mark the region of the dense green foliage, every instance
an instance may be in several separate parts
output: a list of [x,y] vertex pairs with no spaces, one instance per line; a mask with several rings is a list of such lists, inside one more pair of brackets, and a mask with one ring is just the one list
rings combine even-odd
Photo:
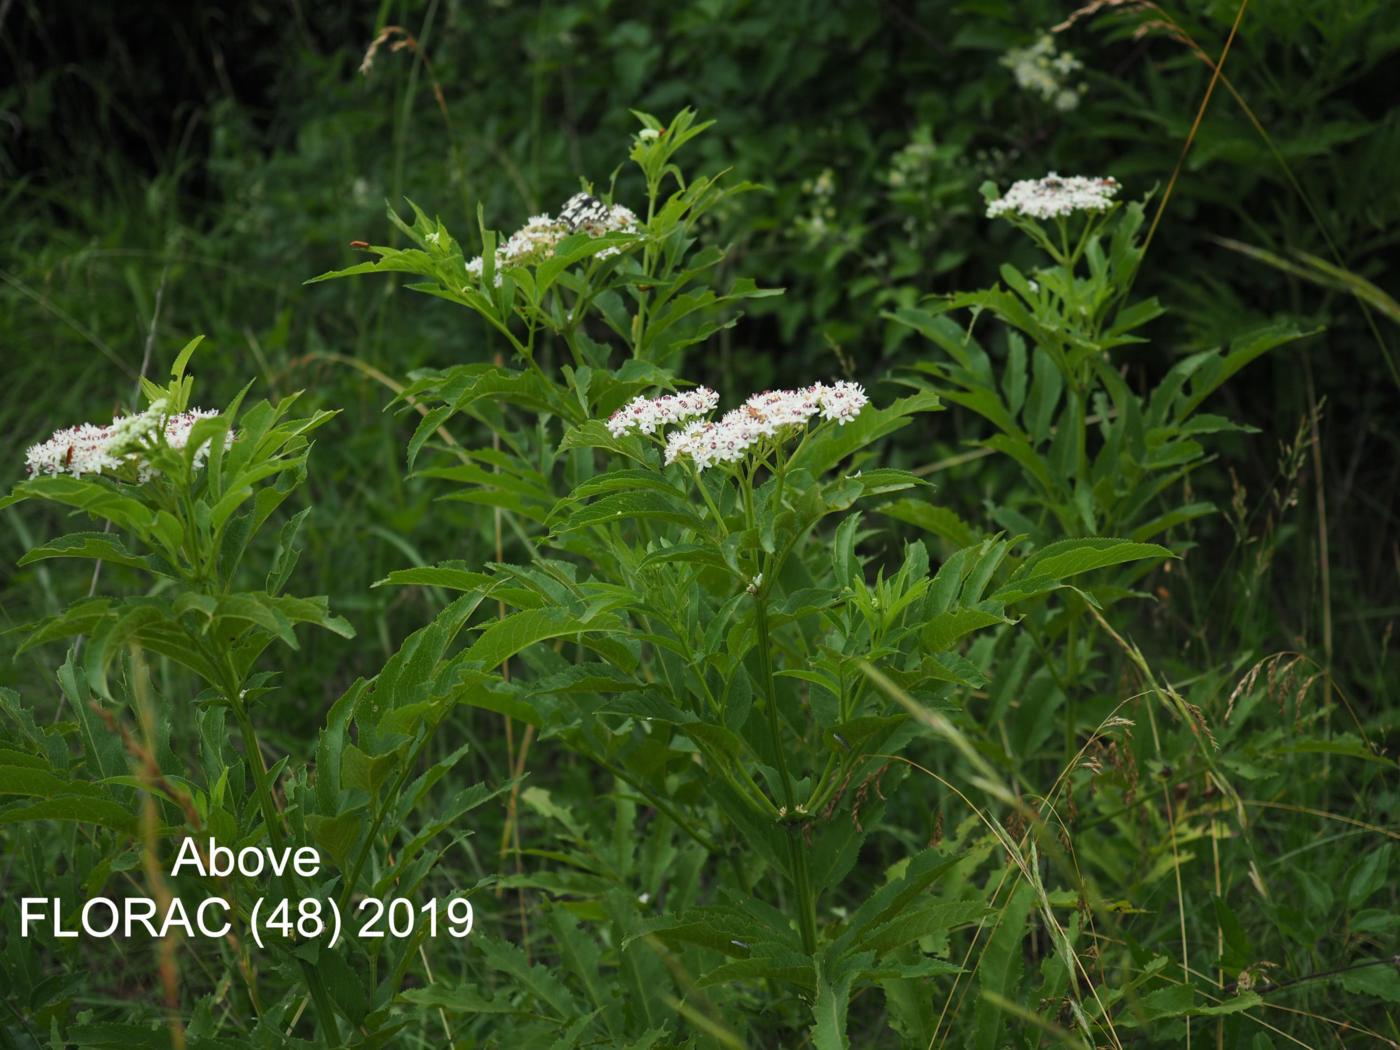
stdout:
[[[1256,0],[1204,5],[1006,3],[621,5],[604,0],[533,6],[390,0],[358,17],[337,5],[252,6],[228,22],[198,5],[59,9],[0,3],[5,235],[0,242],[0,337],[7,355],[1,608],[8,641],[0,659],[0,1046],[747,1046],[1321,1045],[1400,1042],[1395,663],[1400,308],[1384,289],[1400,208],[1400,121],[1384,90],[1400,49],[1400,19],[1385,1]],[[607,425],[624,404],[704,382],[728,409],[761,389],[859,381],[871,403],[776,429],[728,464],[667,455],[666,437]],[[200,898],[227,897],[238,932],[221,940],[20,938],[20,896]],[[311,925],[259,947],[245,923],[258,900],[472,900],[471,934],[325,941]],[[146,409],[218,408],[182,449],[148,436],[113,476],[24,476],[24,447],[62,427]],[[1013,180],[1053,172],[1116,177],[1121,204],[1066,223],[986,217]],[[318,847],[320,874],[208,880],[170,870],[184,835],[240,846]],[[555,211],[582,185],[636,212],[635,226],[563,229],[558,247],[497,273],[495,247],[530,215]]]

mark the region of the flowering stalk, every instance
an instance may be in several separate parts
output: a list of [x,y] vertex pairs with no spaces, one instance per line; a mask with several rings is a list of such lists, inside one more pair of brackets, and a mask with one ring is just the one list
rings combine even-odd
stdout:
[[[641,169],[647,188],[646,229],[654,233],[663,186],[668,176],[676,180],[681,195],[686,195],[688,188],[679,168],[672,160],[675,153],[687,142],[712,125],[713,121],[696,122],[694,111],[683,109],[666,125],[648,114],[632,111],[644,124],[634,137],[629,156]],[[643,357],[649,302],[662,256],[659,247],[661,238],[649,237],[642,246],[642,282],[635,285],[637,312],[632,318],[630,340],[633,359]],[[702,187],[702,195],[691,198],[698,204],[707,188],[705,179],[696,181]]]
[[[77,618],[72,609],[36,626],[25,647],[50,638],[79,636],[89,640],[81,676],[92,691],[111,700],[115,691],[107,682],[109,664],[134,646],[153,650],[202,679],[221,699],[238,723],[257,812],[275,851],[284,849],[287,839],[247,700],[258,655],[277,637],[293,645],[292,626],[309,621],[346,636],[354,634],[349,625],[329,615],[324,600],[281,593],[296,558],[292,544],[303,512],[282,531],[282,551],[260,590],[236,591],[237,568],[253,537],[303,477],[311,432],[335,415],[326,411],[300,420],[283,420],[296,396],[275,405],[263,403],[243,414],[239,431],[232,427],[242,396],[225,413],[186,408],[192,380],[182,372],[199,339],[180,352],[166,388],[142,381],[150,405],[144,411],[115,417],[109,425],[83,424],[62,429],[28,450],[25,464],[29,475],[0,506],[38,499],[81,510],[106,521],[103,534],[77,533],[29,554],[115,560],[153,577],[163,601],[154,605],[147,596],[94,598]],[[335,1010],[321,971],[300,956],[296,960],[319,1021],[318,1032],[327,1047],[342,1045]],[[278,882],[288,900],[299,896],[292,875],[283,873]],[[248,815],[249,829],[257,827],[258,815]]]
[[[818,383],[796,390],[780,390],[758,393],[714,422],[704,418],[718,407],[718,395],[707,387],[654,398],[637,397],[611,415],[606,427],[615,439],[634,433],[652,439],[662,451],[665,465],[684,463],[722,535],[729,532],[702,474],[718,467],[737,484],[747,533],[756,534],[759,522],[754,498],[757,473],[763,468],[772,472],[772,515],[782,513],[788,466],[814,431],[810,424],[841,426],[857,417],[868,401],[860,385],[842,380],[832,384]],[[767,606],[770,594],[790,548],[790,542],[779,550],[751,552],[755,571],[747,588],[753,596],[759,685],[762,692],[773,760],[779,779],[781,806],[768,805],[785,831],[789,875],[796,899],[796,920],[805,952],[816,952],[816,906],[803,831],[809,807],[799,804],[783,738]],[[787,445],[797,440],[794,456],[787,455]]]
[[[278,812],[273,799],[267,769],[256,730],[242,698],[243,689],[239,684],[224,690],[224,695],[238,722],[253,781],[254,791],[272,849],[280,854],[286,847]],[[336,1013],[320,971],[304,959],[298,957],[298,963],[313,1002],[325,1047],[332,1048],[340,1045],[340,1031]],[[287,900],[296,900],[298,893],[289,873],[285,872],[277,877]]]
[[[1051,172],[1041,179],[1017,181],[1000,197],[990,196],[996,190],[990,184],[983,189],[988,198],[986,214],[990,218],[1005,218],[1027,234],[1060,265],[1072,272],[1092,234],[1115,207],[1114,200],[1121,186],[1112,177],[1092,178],[1080,176],[1062,176]],[[1070,246],[1069,218],[1082,213],[1085,217],[1081,233],[1074,247]],[[1059,232],[1058,243],[1049,238],[1040,222],[1053,219]]]
[[[650,227],[655,217],[657,202],[660,196],[664,167],[654,162],[653,157],[663,149],[661,139],[667,129],[648,125],[638,132],[632,151],[633,158],[642,166],[647,188],[646,225]],[[637,292],[637,312],[632,321],[631,346],[633,359],[641,356],[642,336],[646,324],[650,287],[638,287]],[[643,246],[642,259],[642,270],[649,286],[655,263],[655,248],[650,242]]]
[[[755,588],[755,615],[760,672],[765,695],[766,714],[776,765],[783,791],[784,803],[778,812],[780,821],[787,825],[787,841],[790,872],[797,900],[797,921],[804,949],[810,955],[816,951],[815,898],[812,888],[805,845],[801,840],[801,825],[805,807],[797,807],[792,778],[788,768],[777,704],[777,693],[771,655],[772,645],[767,616],[767,598],[772,578],[771,567],[759,576]],[[751,505],[748,514],[748,528],[754,527]]]
[[[1078,351],[1077,346],[1097,342],[1111,297],[1107,301],[1092,282],[1086,291],[1075,271],[1086,249],[1117,208],[1118,181],[1110,177],[1061,176],[1053,172],[1040,179],[1018,181],[999,197],[991,184],[983,187],[989,218],[1004,218],[1028,235],[1058,266],[1059,272],[1043,272],[1044,293],[1033,282],[1026,285],[1033,295],[1057,296],[1065,323],[1045,326],[1041,347],[1051,354],[1068,385],[1072,417],[1084,420],[1092,365],[1089,355]],[[1081,425],[1076,433],[1075,466],[1081,477],[1088,466]],[[1053,221],[1056,236],[1051,237],[1042,223]]]
[[[990,183],[983,186],[987,216],[1009,221],[1045,252],[1051,262],[1024,275],[1009,261],[1001,267],[1002,286],[953,296],[954,306],[997,317],[1007,327],[1003,375],[971,368],[974,352],[984,366],[988,358],[969,329],[950,323],[927,324],[912,310],[905,317],[937,338],[953,359],[928,369],[953,384],[959,399],[999,431],[1000,450],[1012,455],[1036,495],[1041,511],[1030,532],[1036,545],[1048,546],[1069,536],[1150,538],[1168,526],[1152,519],[1167,484],[1179,481],[1203,455],[1201,446],[1181,427],[1205,395],[1170,403],[1203,358],[1179,367],[1170,393],[1145,397],[1135,392],[1111,360],[1115,348],[1146,342],[1138,330],[1163,312],[1156,300],[1127,302],[1145,247],[1138,235],[1144,220],[1141,203],[1119,204],[1120,183],[1109,177],[1060,176],[1053,172],[1043,178],[1018,181],[1002,194]],[[1064,751],[1067,764],[1075,758],[1080,730],[1080,701],[1099,618],[1088,617],[1089,603],[1075,595],[1060,619],[1037,613],[1024,622],[1064,700]],[[1027,400],[1003,396],[1025,380],[1029,365],[1033,385],[1040,381],[1043,398]],[[1089,404],[1099,409],[1095,440],[1089,441]],[[1144,434],[1143,418],[1152,418],[1152,438]]]

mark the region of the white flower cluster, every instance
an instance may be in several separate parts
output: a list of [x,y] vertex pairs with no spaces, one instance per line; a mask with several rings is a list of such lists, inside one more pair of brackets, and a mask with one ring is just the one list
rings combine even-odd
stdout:
[[830,234],[837,224],[838,213],[835,201],[836,182],[833,170],[827,167],[813,179],[803,180],[802,189],[812,200],[809,214],[797,217],[794,224],[796,231],[811,242],[821,241]]
[[1078,211],[1105,211],[1112,205],[1121,185],[1112,177],[1094,178],[1076,176],[1064,177],[1052,172],[1043,178],[1035,180],[1022,180],[1014,183],[1004,195],[988,204],[987,217],[995,218],[1009,213],[1028,218],[1041,219],[1060,218]]
[[[556,246],[568,236],[581,231],[595,237],[611,232],[636,232],[638,228],[636,215],[623,205],[608,205],[585,193],[579,193],[570,198],[562,207],[558,217],[542,214],[534,216],[495,249],[495,283],[498,287],[502,281],[502,269],[538,264],[551,256]],[[468,275],[480,280],[484,266],[482,256],[476,256],[465,264]],[[613,246],[598,253],[599,259],[618,254],[619,249]]]
[[833,384],[818,383],[798,390],[778,390],[752,395],[742,407],[729,411],[717,422],[694,418],[715,409],[718,399],[714,392],[703,387],[689,393],[653,399],[637,398],[609,419],[609,430],[617,437],[633,429],[648,435],[664,425],[691,420],[666,436],[665,462],[669,464],[688,456],[699,470],[716,464],[737,462],[764,439],[788,436],[807,424],[814,416],[843,425],[856,417],[869,400],[861,385],[841,380]]
[[[215,411],[196,409],[171,415],[166,415],[166,401],[158,400],[141,413],[115,417],[108,426],[85,423],[56,431],[48,440],[28,448],[25,467],[29,475],[88,474],[114,473],[133,465],[140,482],[150,479],[151,471],[142,454],[145,447],[163,432],[166,444],[180,450],[187,445],[192,428],[199,420],[217,416]],[[198,468],[207,459],[209,448],[206,443],[195,453],[194,464]],[[234,438],[231,430],[226,439],[226,448]]]
[[718,406],[718,393],[703,386],[690,391],[653,398],[637,397],[613,414],[608,420],[607,427],[614,437],[620,437],[631,430],[650,435],[659,428],[708,413]]
[[1083,68],[1083,64],[1070,52],[1058,53],[1053,37],[1047,33],[1040,36],[1035,42],[1027,47],[1010,49],[1000,58],[1000,63],[1011,70],[1019,87],[1038,95],[1061,111],[1068,111],[1076,108],[1085,85],[1070,86],[1065,81]]
[[891,157],[891,167],[886,176],[886,180],[891,188],[898,190],[908,185],[918,185],[926,182],[939,158],[939,151],[933,140],[931,129],[926,126],[920,126],[915,131],[910,141]]

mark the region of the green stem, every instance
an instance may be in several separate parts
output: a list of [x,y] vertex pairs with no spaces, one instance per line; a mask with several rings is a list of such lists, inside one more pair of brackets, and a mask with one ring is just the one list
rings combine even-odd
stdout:
[[[347,911],[352,897],[388,810],[388,805],[376,799],[375,814],[364,844],[359,851],[343,886],[337,903],[342,912]],[[388,797],[397,798],[405,785],[412,769],[416,767],[417,761],[433,737],[440,722],[435,722],[419,742],[412,754],[399,772]]]
[[[1065,769],[1069,768],[1076,752],[1077,732],[1077,718],[1078,714],[1075,691],[1066,690],[1065,746]],[[1075,617],[1071,616],[1067,625],[1066,664],[1066,682],[1072,685],[1075,681]]]
[[817,944],[815,905],[815,896],[812,889],[806,851],[802,838],[802,831],[800,825],[792,825],[789,829],[789,854],[798,901],[798,924],[804,950],[809,955],[815,955]]
[[1073,468],[1076,487],[1081,483],[1088,484],[1090,480],[1087,453],[1087,380],[1076,372],[1072,379],[1070,391],[1070,413],[1067,422],[1075,431],[1073,435],[1075,458]]
[[[228,699],[239,724],[253,777],[256,797],[274,850],[280,853],[285,847],[280,824],[267,779],[267,770],[254,727],[240,696],[240,691],[236,689],[228,693]],[[341,1046],[341,1035],[335,1011],[319,971],[304,959],[298,958],[298,963],[312,997],[322,1030],[321,1034],[327,1047]],[[283,885],[283,890],[289,898],[295,896],[295,888],[285,874],[279,880]]]
[[[655,251],[650,238],[650,228],[656,212],[656,205],[660,189],[660,180],[648,180],[647,196],[648,198],[645,224],[648,234],[642,253],[642,268],[647,286],[652,283],[653,271],[655,260]],[[637,294],[637,308],[632,335],[632,356],[637,359],[641,353],[642,339],[646,324],[647,304],[648,292],[639,288]]]
[[795,799],[793,786],[781,740],[781,730],[772,671],[770,642],[764,588],[760,586],[756,604],[760,673],[766,692],[765,700],[769,727],[776,764],[780,777],[786,810],[792,815]]
[[[790,821],[796,818],[794,789],[781,739],[781,731],[771,659],[771,647],[766,610],[765,586],[760,586],[757,597],[756,614],[761,675],[766,689],[765,701],[772,745],[784,795],[784,811]],[[797,919],[804,949],[809,955],[816,952],[815,896],[812,889],[805,847],[801,840],[801,825],[794,822],[788,826],[788,846],[790,873],[797,898]]]
[[814,813],[820,810],[828,798],[834,782],[833,773],[839,769],[839,762],[834,751],[828,758],[822,773],[805,806],[809,813]]
[[727,536],[729,531],[720,512],[718,507],[706,487],[700,472],[692,465],[691,470],[696,486],[719,528],[722,536]]
[[[601,757],[593,756],[600,766],[619,778],[634,789],[654,808],[670,820],[684,833],[714,856],[721,858],[728,857],[732,860],[738,860],[732,852],[722,847],[689,822],[679,811],[647,788],[638,780],[622,768],[613,765]],[[740,886],[745,885],[741,869],[736,868],[736,874],[740,875]]]
[[1069,278],[1072,283],[1074,275],[1073,271],[1082,255],[1091,235],[1097,226],[1091,216],[1084,227],[1074,250],[1068,261]]

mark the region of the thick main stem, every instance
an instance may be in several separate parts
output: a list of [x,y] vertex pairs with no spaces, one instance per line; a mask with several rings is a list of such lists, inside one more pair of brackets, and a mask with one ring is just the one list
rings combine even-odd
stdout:
[[798,906],[798,924],[804,951],[810,955],[815,954],[817,945],[815,908],[815,895],[812,888],[805,847],[801,839],[802,832],[799,825],[792,825],[789,829],[789,854]]
[[756,604],[756,620],[759,639],[760,672],[765,690],[767,715],[776,763],[782,785],[785,810],[791,817],[795,801],[794,789],[781,742],[781,731],[772,671],[770,642],[766,610],[766,600],[760,589]]
[[[756,621],[758,634],[760,669],[766,693],[767,716],[774,753],[784,795],[784,809],[789,821],[796,821],[794,788],[782,744],[776,692],[772,668],[771,649],[764,589],[760,586],[756,604]],[[787,828],[790,873],[797,899],[797,919],[804,950],[811,955],[816,949],[815,901],[799,823],[790,823]]]

